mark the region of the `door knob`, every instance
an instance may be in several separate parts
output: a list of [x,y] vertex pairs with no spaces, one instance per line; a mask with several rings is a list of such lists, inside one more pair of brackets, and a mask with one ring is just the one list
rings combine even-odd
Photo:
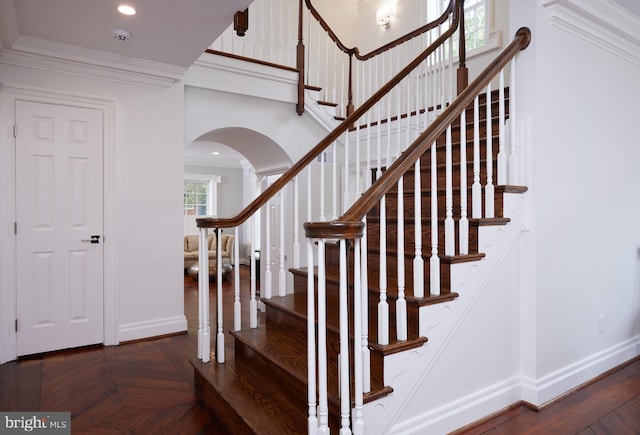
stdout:
[[96,244],[100,243],[100,235],[92,235],[91,234],[90,239],[81,239],[81,242],[84,243],[89,243]]

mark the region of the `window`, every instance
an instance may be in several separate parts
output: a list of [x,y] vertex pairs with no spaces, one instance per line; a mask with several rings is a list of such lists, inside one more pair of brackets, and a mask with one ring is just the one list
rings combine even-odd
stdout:
[[466,49],[470,51],[486,44],[486,13],[485,0],[465,0],[465,35]]
[[191,216],[203,216],[209,214],[208,211],[210,203],[209,200],[210,195],[209,182],[202,180],[194,180],[184,179],[184,215]]
[[[469,52],[484,46],[488,43],[487,14],[487,9],[486,0],[465,0],[465,33],[466,51]],[[449,0],[429,0],[428,7],[428,22],[440,16],[442,12],[449,4]],[[458,56],[458,45],[459,31],[454,34],[452,47],[454,57]]]

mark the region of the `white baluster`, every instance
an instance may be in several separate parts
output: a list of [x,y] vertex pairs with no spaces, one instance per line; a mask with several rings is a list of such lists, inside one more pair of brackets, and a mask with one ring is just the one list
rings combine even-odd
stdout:
[[407,340],[407,308],[405,296],[405,277],[404,252],[405,248],[404,243],[404,220],[403,177],[401,177],[398,182],[397,217],[397,274],[398,298],[396,301],[396,319],[397,339],[401,341]]
[[513,185],[521,185],[521,176],[519,168],[519,163],[517,142],[516,135],[517,128],[516,119],[517,112],[516,103],[516,58],[514,57],[511,62],[510,74],[511,73],[509,96],[509,108],[510,130],[510,139],[509,172],[509,183]]
[[339,321],[340,353],[339,357],[340,363],[339,374],[341,419],[340,434],[345,435],[351,434],[350,425],[351,395],[350,397],[350,374],[349,351],[349,334],[347,280],[346,240],[342,239],[339,242],[340,281],[339,286]]
[[257,291],[257,277],[260,272],[257,269],[255,254],[256,250],[255,241],[255,236],[258,232],[256,224],[255,214],[251,216],[250,224],[253,229],[250,246],[251,246],[250,259],[251,264],[250,275],[251,284],[250,295],[250,305],[249,309],[250,315],[250,328],[257,328],[258,323],[257,318],[257,301],[256,297]]
[[362,349],[362,316],[363,312],[361,280],[361,259],[360,261],[361,246],[360,239],[355,239],[354,244],[354,305],[353,309],[354,321],[354,387],[354,411],[353,434],[364,434],[363,400],[364,378],[363,358]]
[[414,173],[414,207],[415,245],[415,254],[413,262],[413,271],[414,287],[413,291],[415,297],[424,297],[424,260],[422,257],[422,240],[421,193],[421,181],[420,158],[415,162]]
[[316,333],[315,322],[315,303],[314,280],[313,255],[313,241],[309,237],[307,240],[307,342],[308,374],[307,379],[308,401],[308,434],[315,434],[318,428],[317,406],[316,369],[316,344],[315,337]]
[[445,159],[445,183],[446,187],[445,198],[445,219],[444,223],[445,235],[445,256],[451,256],[455,255],[455,232],[453,216],[453,202],[452,179],[452,148],[451,125],[449,125],[446,130]]
[[312,221],[312,197],[313,199],[311,185],[312,187],[312,177],[311,166],[310,166],[306,169],[307,173],[307,220],[308,222]]
[[477,95],[474,100],[474,127],[473,148],[474,152],[473,159],[473,173],[472,196],[472,218],[482,218],[482,196],[480,180],[480,135],[479,130],[480,126],[479,115],[479,99]]
[[326,221],[325,208],[325,167],[326,153],[324,150],[320,155],[321,160],[320,161],[320,221]]
[[338,198],[339,186],[337,162],[338,145],[336,140],[332,145],[333,149],[332,156],[332,217],[333,220],[337,219],[338,215]]
[[[217,274],[217,286],[216,290],[217,302],[217,324],[216,347],[216,359],[218,363],[225,363],[225,342],[223,320],[223,307],[222,274],[222,231],[218,228],[216,231],[217,247],[216,246],[217,253],[216,258]],[[205,258],[207,258],[209,254],[205,254]]]
[[498,185],[503,185],[507,184],[507,176],[506,161],[507,159],[505,147],[505,134],[504,130],[505,126],[505,100],[504,77],[504,69],[501,69],[499,76],[499,151],[497,157],[497,181]]
[[378,342],[381,346],[389,344],[389,309],[387,299],[387,275],[386,242],[386,195],[380,199],[380,217],[379,254],[380,258],[379,269],[379,286],[378,321]]
[[329,90],[329,72],[326,68],[328,67],[329,63],[329,53],[330,49],[329,46],[330,38],[326,32],[325,32],[324,36],[325,40],[325,61],[324,66],[325,68],[324,73],[325,77],[324,92],[324,97],[325,101],[330,101]]
[[268,299],[271,299],[272,295],[272,282],[271,259],[271,248],[272,250],[271,241],[271,216],[273,212],[269,199],[266,204],[265,211],[266,209],[265,218],[265,229],[266,227],[265,236],[265,244],[266,248],[265,259],[265,292],[264,296]]
[[[376,172],[376,179],[379,179],[382,173],[381,150],[381,135],[382,131],[381,127],[382,113],[381,103],[379,100],[376,104],[377,110],[377,162],[378,166]],[[376,63],[375,61],[376,69],[376,82],[379,86],[378,77],[378,69],[377,62],[378,56],[375,57]]]
[[430,294],[435,295],[440,295],[440,260],[438,254],[438,209],[437,186],[437,167],[436,146],[436,142],[434,142],[431,148],[431,242],[430,273]]
[[316,75],[317,85],[320,86],[321,81],[320,70],[321,60],[320,62],[321,52],[321,35],[322,29],[320,25],[316,25],[317,33],[317,44],[316,53],[317,57],[316,64]]
[[294,179],[294,219],[293,230],[294,234],[293,249],[293,268],[300,268],[300,250],[299,231],[300,227],[299,214],[299,184],[298,175]]
[[466,109],[462,111],[460,118],[460,169],[461,215],[459,225],[459,255],[467,255],[469,252],[469,226],[467,214],[468,203],[467,198],[467,161],[466,152],[467,148],[466,139]]
[[[391,162],[390,154],[392,141],[391,138],[391,98],[388,93],[384,99],[386,103],[387,107],[387,139],[386,154],[385,165],[387,168],[390,166]],[[390,60],[389,70],[391,77],[391,56],[389,56]],[[383,72],[384,70],[384,52],[383,55]]]
[[326,302],[325,243],[324,239],[318,240],[318,301],[317,305],[318,315],[318,386],[319,390],[318,421],[318,433],[322,433],[329,434],[328,419],[328,380],[326,331],[327,327],[326,318]]
[[[453,38],[448,38],[448,51],[449,57],[448,61],[449,75],[449,90],[448,103],[450,104],[453,100],[456,93],[454,89],[455,88],[454,81],[454,75],[453,52]],[[449,19],[449,25],[451,26],[453,18],[450,14]]]
[[[279,46],[278,57],[278,63],[280,64],[284,64],[283,60],[284,48],[283,44],[284,42],[284,27],[285,27],[283,23],[280,23],[279,30],[279,41],[278,48]],[[282,20],[285,15],[283,13],[282,2],[280,2],[279,5],[279,12],[278,17]]]
[[[362,165],[360,153],[361,152],[360,131],[361,131],[360,120],[358,120],[356,124],[356,145],[355,150],[356,148],[355,176],[356,185],[355,188],[355,201],[360,197],[362,190],[361,175],[360,177],[361,165]],[[346,206],[345,210],[349,208]]]
[[[349,177],[349,128],[345,132],[344,155],[344,184],[343,207],[343,211],[345,211],[349,208],[350,204]],[[356,143],[357,148],[360,143]],[[335,219],[337,218],[337,213]]]
[[234,249],[234,272],[235,276],[234,281],[234,331],[239,331],[241,328],[241,313],[240,290],[240,273],[239,250],[239,236],[238,227],[235,228]]
[[491,83],[487,86],[486,109],[486,163],[487,179],[485,187],[485,218],[494,218],[494,196],[493,173],[493,162],[492,139],[491,89]]
[[367,393],[371,391],[370,382],[370,351],[368,345],[368,317],[369,298],[368,285],[368,267],[367,263],[368,259],[367,250],[368,243],[367,230],[367,220],[366,215],[363,219],[364,227],[364,235],[360,243],[362,255],[360,259],[361,263],[361,277],[362,283],[361,287],[362,295],[362,337],[361,341],[363,361],[363,378],[364,382],[363,387],[364,392]]
[[280,220],[279,260],[278,295],[283,298],[286,294],[286,278],[285,259],[286,255],[285,246],[285,209],[284,205],[286,198],[285,191],[286,193],[286,186],[282,188],[279,194],[280,198],[279,210]]
[[[265,49],[264,51],[265,39],[265,26],[261,26],[260,31],[260,52],[259,57],[263,59],[264,57]],[[259,13],[261,17],[266,16],[265,14],[264,7],[264,2],[261,2],[260,5],[260,13]]]
[[209,272],[208,249],[208,234],[206,226],[199,228],[199,266],[198,280],[199,316],[198,339],[198,358],[205,362],[210,362],[210,342],[209,303]]

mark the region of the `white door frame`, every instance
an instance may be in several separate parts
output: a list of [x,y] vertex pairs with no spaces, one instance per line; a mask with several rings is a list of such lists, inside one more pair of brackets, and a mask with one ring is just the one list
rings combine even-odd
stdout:
[[0,163],[0,364],[16,359],[16,343],[15,320],[17,315],[16,238],[14,231],[14,224],[16,219],[15,146],[16,142],[13,132],[16,117],[15,108],[17,100],[81,107],[95,109],[102,112],[104,129],[103,147],[104,201],[104,345],[115,345],[119,343],[118,335],[117,284],[117,246],[115,162],[115,100],[66,93],[29,87],[0,84]]

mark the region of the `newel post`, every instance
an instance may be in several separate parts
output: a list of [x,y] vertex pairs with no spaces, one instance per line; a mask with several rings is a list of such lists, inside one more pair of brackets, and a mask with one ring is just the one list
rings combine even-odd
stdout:
[[468,85],[468,69],[466,66],[466,44],[465,23],[464,0],[460,0],[458,13],[460,14],[459,25],[459,66],[457,70],[457,90],[458,96]]
[[304,84],[305,76],[305,64],[304,60],[305,56],[305,49],[303,41],[303,0],[299,0],[298,29],[298,42],[296,50],[296,67],[299,73],[298,92],[298,99],[296,107],[296,112],[301,116],[304,112],[304,98],[305,82]]
[[353,56],[354,58],[352,51],[349,54],[349,59],[348,82],[348,101],[346,109],[346,115],[347,117],[352,114],[354,110],[353,95]]

